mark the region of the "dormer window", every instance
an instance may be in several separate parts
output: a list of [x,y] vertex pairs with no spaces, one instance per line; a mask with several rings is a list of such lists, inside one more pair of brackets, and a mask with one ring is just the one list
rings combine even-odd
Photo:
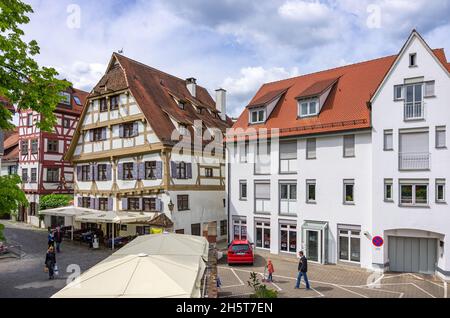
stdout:
[[305,117],[316,116],[318,113],[319,107],[319,103],[318,98],[314,98],[305,100],[300,100],[298,101],[299,109],[299,117]]
[[253,110],[250,110],[250,123],[254,124],[257,123],[261,123],[265,122],[266,118],[265,113],[265,109],[257,109]]
[[411,55],[410,53],[409,60],[409,66],[412,67],[416,67],[417,65],[417,55],[416,53],[412,53]]
[[178,107],[183,110],[185,109],[185,102],[183,101],[179,101],[178,103]]
[[179,131],[180,135],[186,135],[187,133],[187,126],[183,124],[179,124]]
[[69,93],[65,92],[61,92],[60,94],[62,97],[61,103],[68,105],[71,105],[71,95]]

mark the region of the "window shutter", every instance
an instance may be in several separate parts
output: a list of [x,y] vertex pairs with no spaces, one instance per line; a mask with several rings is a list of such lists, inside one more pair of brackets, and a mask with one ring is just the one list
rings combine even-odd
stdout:
[[128,199],[126,198],[122,198],[122,210],[126,211],[127,209],[128,211]]
[[159,212],[162,210],[162,200],[161,200],[158,198],[156,198],[156,204],[155,202],[156,207],[156,211]]
[[119,137],[122,138],[124,137],[124,127],[123,125],[119,125]]
[[98,181],[98,165],[99,164],[95,163],[91,165],[92,169],[91,167],[92,173],[92,180],[94,181]]
[[158,179],[162,179],[162,163],[161,161],[157,161],[156,164],[156,178]]
[[88,181],[92,181],[96,180],[94,178],[94,164],[90,164],[92,165],[89,165],[89,176]]
[[94,131],[93,130],[89,130],[89,140],[90,142],[94,141]]
[[133,136],[138,136],[138,129],[139,125],[138,127],[138,122],[134,122],[133,125]]
[[429,153],[429,132],[419,132],[417,133],[400,133],[400,153],[413,153],[420,154]]
[[255,199],[270,199],[270,184],[268,183],[259,183],[255,184]]
[[109,211],[113,211],[113,198],[109,197],[108,200],[108,209]]
[[96,199],[92,197],[90,199],[90,209],[95,209],[95,203]]
[[101,134],[102,136],[102,140],[106,140],[106,128],[102,128]]
[[117,169],[118,173],[117,178],[119,180],[123,180],[123,163],[119,163],[118,166],[118,171]]
[[78,197],[78,207],[82,207],[82,197]]
[[137,180],[138,178],[138,165],[137,163],[133,163],[133,176],[132,176],[134,180]]
[[307,142],[307,148],[306,150],[307,154],[307,158],[309,159],[316,158],[316,139],[308,139]]
[[146,179],[145,172],[145,164],[146,163],[142,162],[138,164],[138,180],[144,180]]
[[99,198],[94,198],[94,208],[95,210],[99,210]]
[[79,183],[82,179],[82,168],[81,166],[77,166],[77,180]]
[[192,163],[186,163],[186,176],[188,179],[192,178]]
[[139,210],[142,211],[143,209],[143,198],[139,198]]
[[355,136],[353,135],[348,135],[344,136],[344,156],[349,157],[351,157],[355,155]]
[[177,179],[177,163],[172,161],[171,162],[171,176],[173,179]]
[[431,97],[435,96],[435,81],[430,81],[425,83],[425,96],[423,97]]
[[109,163],[106,167],[106,175],[107,181],[111,181],[112,179],[112,165],[110,164]]
[[280,143],[280,159],[296,159],[297,157],[297,143],[296,141],[294,142],[284,143]]

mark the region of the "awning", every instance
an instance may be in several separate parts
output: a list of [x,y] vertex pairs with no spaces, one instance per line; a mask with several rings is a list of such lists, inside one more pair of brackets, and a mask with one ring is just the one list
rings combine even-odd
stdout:
[[126,212],[106,211],[104,212],[98,211],[95,213],[84,215],[79,215],[75,217],[75,221],[79,222],[90,223],[103,223],[126,224],[133,223],[143,221],[149,221],[153,219],[158,213],[132,213]]
[[65,216],[70,217],[95,213],[98,213],[99,211],[91,209],[77,207],[71,206],[66,206],[68,207],[64,207],[52,209],[43,210],[39,212],[39,214],[51,216]]
[[302,226],[303,229],[318,230],[325,230],[328,226],[328,222],[314,221],[305,221]]

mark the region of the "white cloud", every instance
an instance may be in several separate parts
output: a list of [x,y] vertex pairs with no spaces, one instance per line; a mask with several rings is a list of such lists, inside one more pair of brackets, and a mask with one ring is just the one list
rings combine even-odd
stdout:
[[298,0],[291,0],[286,2],[278,8],[278,13],[283,17],[311,25],[317,25],[322,24],[329,19],[332,14],[332,12],[328,6],[324,4],[317,1],[313,2],[302,1]]

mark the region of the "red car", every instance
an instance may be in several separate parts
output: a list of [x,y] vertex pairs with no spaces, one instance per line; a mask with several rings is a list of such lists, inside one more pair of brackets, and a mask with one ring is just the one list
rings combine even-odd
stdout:
[[254,255],[252,245],[248,240],[235,240],[231,242],[228,248],[227,260],[229,265],[232,264],[249,264],[253,265],[254,261]]

